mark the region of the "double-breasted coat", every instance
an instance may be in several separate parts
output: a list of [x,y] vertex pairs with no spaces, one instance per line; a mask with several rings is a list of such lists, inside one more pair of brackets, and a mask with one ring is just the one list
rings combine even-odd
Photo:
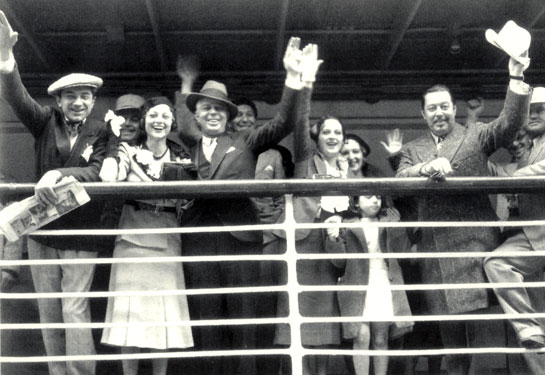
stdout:
[[[510,144],[518,131],[528,118],[530,96],[515,93],[509,89],[506,97],[503,110],[499,117],[490,123],[467,127],[457,124],[445,138],[439,152],[430,132],[404,145],[401,152],[397,177],[418,177],[422,166],[426,163],[441,157],[448,159],[453,170],[453,176],[484,176],[488,175],[487,162],[488,156],[499,148]],[[418,196],[418,221],[485,221],[497,219],[486,193],[477,194],[443,195]],[[418,245],[418,252],[474,252],[491,251],[499,245],[499,229],[490,227],[471,227],[429,228],[422,228],[422,237]],[[482,265],[482,258],[422,259],[422,275],[424,283],[482,283],[486,281]],[[486,289],[451,289],[449,290],[425,291],[425,298],[429,311],[434,314],[450,314],[461,313],[487,307],[488,301]]]

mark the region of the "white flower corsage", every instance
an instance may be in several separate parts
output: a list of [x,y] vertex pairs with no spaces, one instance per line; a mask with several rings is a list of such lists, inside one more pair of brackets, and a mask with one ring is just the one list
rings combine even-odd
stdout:
[[93,145],[91,145],[87,144],[86,147],[81,155],[81,156],[87,163],[89,160],[89,159],[93,152]]
[[162,163],[155,161],[153,153],[149,150],[141,148],[138,148],[134,156],[136,161],[142,168],[146,174],[154,179],[158,179],[161,177],[161,173]]
[[107,124],[109,121],[112,131],[116,137],[120,137],[120,132],[121,126],[126,120],[123,116],[119,116],[115,114],[112,110],[108,110],[108,111],[105,116],[104,120]]

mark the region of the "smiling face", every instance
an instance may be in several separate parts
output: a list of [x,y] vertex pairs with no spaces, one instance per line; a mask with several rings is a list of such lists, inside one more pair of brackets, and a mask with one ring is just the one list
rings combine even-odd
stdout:
[[256,117],[252,107],[246,104],[241,104],[237,106],[238,110],[238,113],[235,119],[231,120],[235,131],[238,131],[249,128],[254,126],[256,121]]
[[195,117],[204,135],[211,137],[216,137],[224,133],[225,134],[228,117],[228,110],[226,104],[214,99],[204,98],[197,101],[195,112]]
[[344,144],[341,150],[341,154],[348,160],[350,170],[356,173],[360,173],[362,168],[365,164],[366,160],[366,156],[363,152],[361,147],[360,147],[359,143],[352,139],[348,139]]
[[94,106],[95,101],[95,97],[92,90],[88,87],[71,87],[73,88],[62,89],[60,96],[56,97],[57,104],[61,109],[64,115],[69,121],[76,122],[82,121],[89,116]]
[[530,137],[533,138],[538,137],[545,133],[545,103],[534,103],[530,105],[530,110],[528,123],[524,127]]
[[359,197],[358,204],[361,212],[364,217],[376,217],[379,212],[381,208],[381,197],[374,195],[365,195]]
[[437,91],[435,92],[431,92],[426,95],[424,99],[424,107],[422,111],[422,115],[431,131],[435,136],[445,136],[451,131],[455,123],[456,108],[448,91]]
[[120,142],[126,142],[130,143],[136,141],[140,133],[140,129],[139,125],[140,119],[140,110],[135,108],[130,108],[128,109],[123,109],[115,112],[117,116],[121,116],[125,118],[125,122],[121,125],[120,132]]
[[521,129],[517,134],[512,144],[507,148],[513,157],[513,161],[517,161],[521,160],[522,156],[529,150],[531,141],[526,131]]
[[322,125],[319,132],[317,144],[318,145],[318,149],[326,158],[330,158],[338,156],[343,145],[343,131],[342,124],[338,120],[334,119],[326,119]]
[[171,130],[174,119],[174,116],[171,109],[168,105],[164,104],[160,104],[150,108],[145,115],[144,119],[145,123],[145,129],[148,139],[166,139]]

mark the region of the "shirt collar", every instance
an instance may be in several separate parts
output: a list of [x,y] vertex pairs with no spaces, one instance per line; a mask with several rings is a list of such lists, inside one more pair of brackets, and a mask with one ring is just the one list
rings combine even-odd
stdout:
[[217,138],[213,138],[203,135],[202,136],[202,141],[203,145],[207,146],[211,146],[217,142]]

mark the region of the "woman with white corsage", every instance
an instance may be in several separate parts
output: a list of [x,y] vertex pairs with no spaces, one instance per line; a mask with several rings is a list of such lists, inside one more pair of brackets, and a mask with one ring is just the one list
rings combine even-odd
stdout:
[[[186,295],[138,295],[134,296],[115,296],[108,299],[106,323],[133,323],[154,322],[167,324],[155,326],[125,326],[121,325],[104,329],[102,343],[121,347],[121,353],[126,354],[139,353],[143,348],[152,351],[162,351],[174,348],[182,349],[194,346],[190,326],[174,324],[183,321],[190,321]],[[175,113],[170,101],[164,97],[155,97],[146,101],[141,109],[141,127],[145,135],[139,144],[132,146],[125,142],[120,142],[116,165],[118,181],[142,182],[151,182],[163,179],[162,172],[165,163],[174,162],[178,166],[177,173],[178,179],[194,179],[194,169],[188,153],[179,146],[167,139],[168,134],[176,128]],[[123,263],[113,264],[110,279],[110,291],[148,291],[181,290],[185,289],[185,284],[182,264],[178,262],[161,263],[145,262],[141,263]],[[120,220],[119,228],[125,229],[172,228],[178,226],[176,206],[177,201],[172,199],[138,200],[125,200]],[[122,234],[117,237],[113,258],[146,257],[168,257],[181,255],[181,242],[179,234]],[[157,358],[152,360],[153,375],[166,375],[168,358]],[[138,360],[123,360],[123,374],[128,375],[136,374],[138,370]]]

